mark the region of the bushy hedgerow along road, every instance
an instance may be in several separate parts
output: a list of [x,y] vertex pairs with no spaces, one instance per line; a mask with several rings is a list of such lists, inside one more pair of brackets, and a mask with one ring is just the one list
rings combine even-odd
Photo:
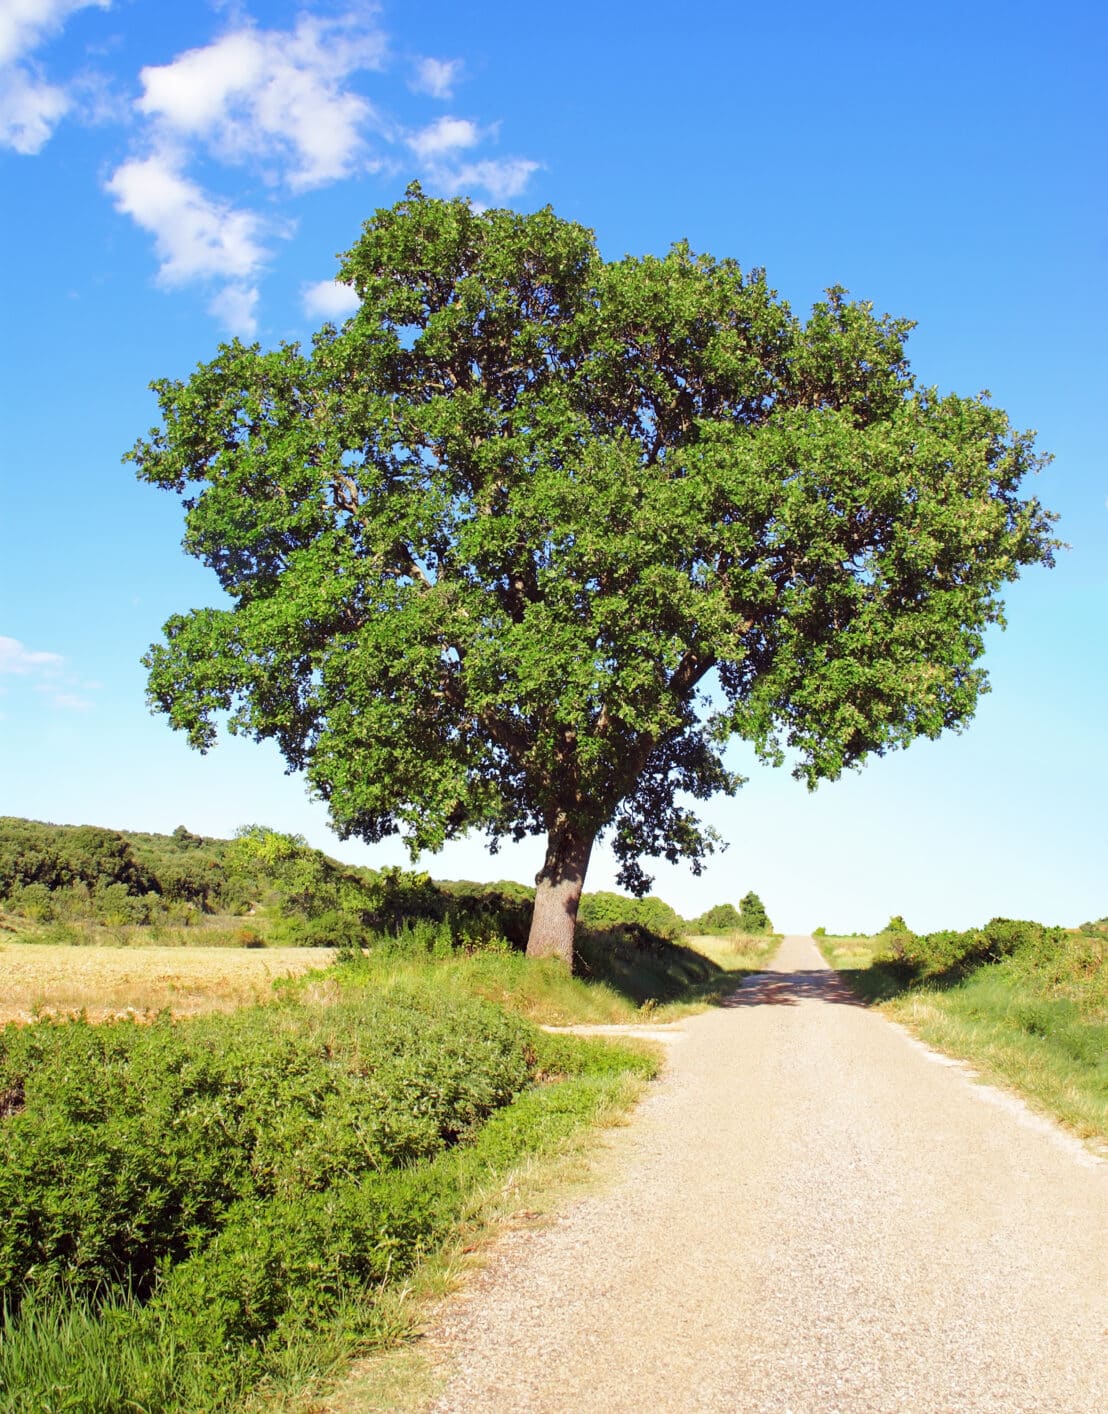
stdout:
[[[411,958],[391,976],[385,962],[347,966],[271,1005],[179,1022],[50,1022],[0,1029],[0,1411],[38,1414],[47,1409],[178,1411],[230,1409],[251,1390],[294,1388],[379,1336],[378,1296],[447,1238],[473,1205],[475,1193],[529,1155],[554,1148],[627,1093],[628,1082],[653,1072],[654,1060],[634,1049],[546,1034],[508,1008],[475,995],[463,962]],[[493,956],[479,970],[486,987],[498,965]],[[515,957],[501,956],[508,991]],[[586,987],[562,976],[562,990]]]

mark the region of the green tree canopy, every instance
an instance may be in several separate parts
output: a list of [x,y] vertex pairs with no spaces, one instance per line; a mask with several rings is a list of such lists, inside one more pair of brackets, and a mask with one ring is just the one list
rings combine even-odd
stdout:
[[142,479],[180,493],[186,509],[185,548],[215,570],[231,604],[173,616],[147,658],[151,702],[202,751],[213,743],[224,712],[229,730],[273,741],[328,806],[339,834],[374,841],[399,831],[417,852],[476,828],[497,840],[547,837],[529,950],[570,958],[577,904],[594,839],[608,831],[627,888],[646,892],[645,858],[687,859],[695,872],[714,843],[689,804],[739,787],[721,753],[736,734],[774,763],[790,748],[809,786],[884,751],[967,722],[984,687],[983,630],[1002,615],[998,591],[1026,564],[1051,561],[1050,516],[1018,487],[1037,463],[1031,435],[1016,432],[986,397],[944,396],[915,384],[903,352],[909,326],[833,289],[802,322],[755,271],[675,245],[668,255],[603,261],[588,230],[544,210],[530,215],[429,199],[413,186],[404,201],[373,216],[340,268],[362,303],[341,329],[324,325],[310,348],[225,345],[187,380],[155,382],[164,422],[129,453]]
[[742,918],[734,905],[728,902],[712,906],[694,922],[694,927],[698,932],[706,934],[723,933],[733,930],[739,930],[742,926]]
[[739,927],[745,932],[759,934],[771,932],[772,926],[762,901],[756,893],[750,891],[740,900]]

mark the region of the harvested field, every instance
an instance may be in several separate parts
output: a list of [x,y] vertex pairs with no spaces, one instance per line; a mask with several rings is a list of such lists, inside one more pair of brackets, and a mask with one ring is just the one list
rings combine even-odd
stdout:
[[114,1017],[154,1015],[167,1008],[177,1016],[228,1010],[267,998],[274,980],[327,966],[334,957],[334,950],[318,948],[231,949],[224,947],[82,947],[4,941],[0,946],[0,1022],[29,1022],[41,1016],[84,1013],[94,1022]]

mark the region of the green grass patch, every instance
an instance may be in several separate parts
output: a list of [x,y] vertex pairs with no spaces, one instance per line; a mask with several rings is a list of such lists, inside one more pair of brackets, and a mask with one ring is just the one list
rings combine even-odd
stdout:
[[322,983],[316,978],[290,979],[279,984],[297,995],[335,995],[338,986],[365,987],[381,995],[396,987],[431,985],[439,995],[472,996],[490,1000],[541,1025],[629,1024],[646,1020],[671,1021],[712,1004],[732,992],[745,974],[764,965],[779,940],[736,935],[695,939],[695,947],[669,941],[634,925],[605,931],[579,930],[573,975],[556,959],[532,960],[502,944],[467,950],[452,941],[448,930],[414,926],[391,939],[379,939],[369,951],[348,950],[340,967]]

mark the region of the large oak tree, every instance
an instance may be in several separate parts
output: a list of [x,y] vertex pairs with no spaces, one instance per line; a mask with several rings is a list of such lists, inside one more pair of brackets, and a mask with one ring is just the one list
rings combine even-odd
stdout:
[[741,784],[722,759],[729,737],[743,737],[770,763],[790,750],[809,785],[885,751],[966,723],[987,683],[979,662],[986,625],[1001,619],[1000,589],[1026,565],[1052,559],[1051,516],[1018,489],[1041,459],[987,397],[941,396],[914,383],[903,349],[910,326],[834,289],[802,322],[755,271],[675,245],[667,256],[602,261],[590,231],[544,210],[530,216],[426,198],[417,188],[372,218],[340,268],[361,306],[342,327],[324,326],[310,348],[226,345],[186,381],[155,382],[164,422],[130,452],[141,478],[181,493],[186,510],[185,548],[215,570],[231,604],[172,617],[147,657],[151,701],[203,751],[225,717],[229,730],[272,740],[328,806],[339,834],[376,841],[399,830],[417,852],[476,828],[496,841],[546,836],[528,952],[570,959],[578,900],[595,839],[608,831],[627,888],[645,891],[644,857],[701,862],[714,843],[689,805]]

